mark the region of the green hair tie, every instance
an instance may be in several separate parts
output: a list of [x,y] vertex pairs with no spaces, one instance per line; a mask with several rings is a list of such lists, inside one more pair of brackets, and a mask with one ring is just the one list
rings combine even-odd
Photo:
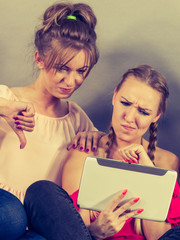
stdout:
[[67,19],[77,20],[76,16],[69,15],[68,14]]

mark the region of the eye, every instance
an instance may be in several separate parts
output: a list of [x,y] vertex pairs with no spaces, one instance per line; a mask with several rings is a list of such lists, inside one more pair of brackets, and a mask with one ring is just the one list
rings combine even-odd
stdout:
[[68,72],[69,69],[67,67],[63,66],[58,69],[59,72],[64,72],[62,71]]
[[76,71],[81,75],[82,75],[88,70],[86,69],[80,69]]
[[138,109],[138,110],[142,115],[149,116],[150,114],[144,110],[142,109]]
[[126,106],[130,106],[130,103],[129,102],[121,101],[120,101],[122,105]]

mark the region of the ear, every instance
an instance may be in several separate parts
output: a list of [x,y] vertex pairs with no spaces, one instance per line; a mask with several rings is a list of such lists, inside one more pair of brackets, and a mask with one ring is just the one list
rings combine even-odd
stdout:
[[161,113],[160,113],[154,118],[153,123],[154,123],[158,121],[161,115]]
[[115,88],[114,93],[112,99],[112,105],[114,106],[115,99],[117,92],[117,88]]
[[38,51],[36,49],[35,56],[35,61],[37,65],[39,68],[39,69],[43,69],[44,67],[44,63],[41,58]]

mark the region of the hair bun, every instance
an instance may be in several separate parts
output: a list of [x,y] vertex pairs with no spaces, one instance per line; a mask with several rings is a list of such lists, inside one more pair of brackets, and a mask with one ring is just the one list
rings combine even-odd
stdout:
[[50,28],[60,26],[63,22],[63,20],[66,20],[68,15],[71,15],[76,17],[77,21],[81,21],[89,26],[89,28],[93,29],[93,31],[96,25],[97,21],[97,20],[92,10],[88,5],[80,3],[80,4],[60,3],[59,4],[55,4],[49,7],[45,12],[43,16],[43,32],[47,32]]

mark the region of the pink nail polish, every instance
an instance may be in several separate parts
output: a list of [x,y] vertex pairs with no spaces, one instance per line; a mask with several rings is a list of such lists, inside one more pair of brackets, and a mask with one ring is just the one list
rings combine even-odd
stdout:
[[136,212],[139,213],[140,213],[144,211],[144,209],[140,209]]
[[139,201],[140,198],[138,198],[140,197],[136,198],[133,200],[135,203]]
[[128,190],[126,188],[122,193],[124,196],[126,194]]

